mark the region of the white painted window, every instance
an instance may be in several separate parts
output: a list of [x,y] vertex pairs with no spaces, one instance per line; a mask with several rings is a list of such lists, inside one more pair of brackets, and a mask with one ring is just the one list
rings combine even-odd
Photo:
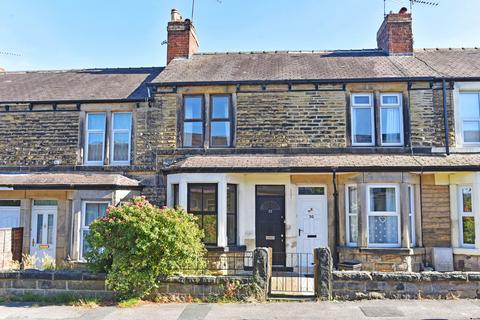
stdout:
[[0,228],[16,228],[20,226],[20,208],[21,200],[9,200],[3,199],[5,200],[0,200]]
[[357,246],[358,236],[358,208],[357,185],[347,185],[345,194],[346,198],[345,200],[346,216],[346,235],[347,245],[352,247]]
[[368,229],[368,244],[372,247],[400,247],[400,217],[399,194],[397,185],[368,185],[367,201],[368,217],[367,221]]
[[112,118],[112,136],[111,134],[112,141],[111,146],[112,150],[111,155],[111,164],[130,164],[131,142],[131,134],[132,118],[132,114],[128,112],[119,112],[117,113],[113,113]]
[[403,145],[403,126],[402,103],[402,98],[401,94],[381,94],[380,99],[381,106],[380,107],[380,118],[381,144],[384,146],[399,146]]
[[463,92],[459,94],[460,114],[460,118],[461,132],[464,145],[476,145],[480,144],[480,92]]
[[352,131],[352,146],[371,146],[375,144],[374,129],[373,94],[353,94],[351,103]]
[[85,238],[89,231],[89,225],[95,220],[101,217],[105,216],[107,208],[110,203],[107,201],[85,201],[82,205],[81,223],[80,232],[80,259],[83,260],[85,255],[89,250],[89,245]]
[[85,154],[85,159],[86,164],[94,164],[103,165],[104,157],[104,153],[106,118],[106,113],[87,113],[87,122]]
[[415,221],[415,194],[414,187],[410,185],[409,187],[408,185],[408,200],[409,208],[408,206],[409,220],[409,225],[410,243],[412,247],[416,246]]
[[475,245],[475,220],[473,208],[472,190],[472,186],[461,186],[459,189],[459,207],[460,239],[460,243],[462,247],[473,248]]

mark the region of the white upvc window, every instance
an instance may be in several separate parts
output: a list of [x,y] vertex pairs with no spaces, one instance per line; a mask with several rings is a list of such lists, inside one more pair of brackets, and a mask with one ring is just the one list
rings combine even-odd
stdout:
[[132,115],[130,112],[117,112],[112,114],[112,134],[111,136],[112,140],[111,147],[111,164],[130,164],[131,142],[131,137]]
[[346,240],[347,246],[353,247],[357,246],[358,240],[358,206],[357,185],[346,185],[345,192],[345,201],[346,223]]
[[480,92],[461,92],[459,95],[459,106],[460,122],[456,122],[461,126],[460,131],[461,136],[463,145],[480,145]]
[[381,142],[382,146],[399,146],[403,145],[403,123],[402,100],[402,95],[397,93],[386,93],[380,95],[380,124]]
[[106,113],[87,113],[86,135],[85,158],[85,164],[92,164],[103,165],[104,159],[105,141]]
[[462,247],[469,248],[475,248],[475,220],[473,207],[472,186],[459,186],[459,215],[460,243]]
[[373,146],[375,143],[374,125],[373,98],[373,94],[362,94],[353,94],[351,98],[351,116],[352,120],[351,125],[351,137],[353,146]]
[[399,193],[398,185],[385,185],[368,185],[367,202],[368,217],[367,221],[368,231],[368,245],[371,247],[400,247],[400,216]]
[[111,202],[105,201],[84,201],[82,204],[81,220],[80,229],[80,246],[79,250],[80,260],[84,260],[84,256],[89,250],[89,245],[85,238],[89,231],[89,225],[95,220],[104,216],[105,216],[107,208]]
[[409,219],[408,223],[409,223],[410,244],[412,247],[416,246],[415,221],[415,193],[414,186],[410,185],[408,187],[408,209]]

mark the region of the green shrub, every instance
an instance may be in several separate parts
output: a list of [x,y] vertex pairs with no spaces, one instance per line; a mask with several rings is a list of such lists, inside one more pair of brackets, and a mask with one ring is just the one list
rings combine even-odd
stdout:
[[144,297],[153,291],[157,285],[158,276],[168,276],[180,273],[184,270],[193,270],[199,268],[199,258],[205,254],[205,248],[202,242],[203,232],[198,227],[195,217],[181,209],[165,208],[159,208],[151,204],[143,197],[136,197],[129,202],[116,207],[108,207],[106,216],[93,222],[90,226],[90,231],[86,238],[90,245],[91,249],[85,256],[95,271],[107,271],[107,284],[123,298],[134,297]]

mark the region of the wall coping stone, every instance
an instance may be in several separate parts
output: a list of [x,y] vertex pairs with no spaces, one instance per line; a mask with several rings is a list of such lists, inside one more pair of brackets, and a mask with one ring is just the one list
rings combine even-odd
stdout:
[[34,280],[58,280],[99,281],[104,281],[106,278],[106,274],[102,273],[94,273],[82,271],[68,270],[49,271],[45,271],[33,269],[26,269],[28,270],[8,271],[0,271],[0,279],[20,279],[25,280],[29,279]]
[[364,271],[333,271],[333,280],[348,281],[357,281],[372,280],[372,277],[370,272]]
[[368,280],[379,281],[415,282],[418,281],[430,282],[443,281],[459,281],[463,282],[472,281],[480,281],[480,272],[437,272],[433,271],[416,273],[414,272],[380,272],[358,271],[333,271],[333,281],[364,281]]
[[179,276],[159,277],[158,280],[161,283],[173,283],[188,284],[209,285],[220,284],[224,284],[228,283],[232,281],[239,281],[242,283],[248,283],[253,278],[250,276],[226,276],[204,275],[189,275],[187,276]]

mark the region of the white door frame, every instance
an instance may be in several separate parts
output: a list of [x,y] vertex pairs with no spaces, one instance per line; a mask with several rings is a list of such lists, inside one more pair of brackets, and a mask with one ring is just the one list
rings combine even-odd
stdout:
[[[328,232],[329,234],[328,225],[328,190],[326,184],[300,184],[296,186],[296,208],[297,226],[300,231],[302,221],[302,217],[299,209],[300,201],[304,199],[309,200],[313,200],[319,197],[323,197],[326,219],[326,225],[323,230],[326,232],[326,239],[328,244]],[[324,195],[299,195],[299,187],[324,187]],[[302,235],[297,232],[297,253],[305,253],[303,239]]]
[[[35,255],[37,258],[37,264],[40,263],[42,258],[47,255],[54,259],[56,258],[56,247],[57,225],[58,206],[38,206],[32,205],[31,224],[30,255]],[[37,234],[37,216],[39,213],[43,214],[47,219],[43,218],[42,235],[42,243],[40,244],[38,243]],[[53,214],[53,226],[52,243],[47,243],[48,225],[48,215]]]

